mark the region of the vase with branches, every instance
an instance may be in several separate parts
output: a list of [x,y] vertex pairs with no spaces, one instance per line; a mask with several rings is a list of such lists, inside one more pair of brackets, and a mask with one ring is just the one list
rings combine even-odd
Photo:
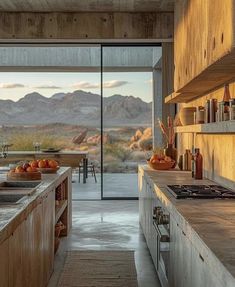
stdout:
[[166,143],[166,147],[164,149],[164,154],[167,156],[171,157],[175,162],[176,164],[177,160],[177,150],[174,146],[175,142],[175,137],[174,124],[173,119],[169,116],[168,115],[167,121],[167,125],[164,125],[164,124],[159,118],[158,121],[160,129],[161,130]]

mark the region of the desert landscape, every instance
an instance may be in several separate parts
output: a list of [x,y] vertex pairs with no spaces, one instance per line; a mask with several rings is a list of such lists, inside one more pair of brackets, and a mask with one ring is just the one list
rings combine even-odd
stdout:
[[[2,143],[7,143],[12,144],[10,150],[34,150],[34,146],[35,142],[39,143],[41,148],[47,148],[51,147],[66,150],[89,150],[89,159],[95,163],[98,172],[100,169],[100,160],[101,156],[100,145],[101,141],[100,126],[100,95],[89,93],[82,91],[76,91],[68,94],[59,93],[47,98],[37,93],[32,93],[27,95],[16,102],[5,100],[0,100],[0,121],[2,125],[0,128],[0,139]],[[103,139],[104,147],[104,172],[130,172],[137,171],[137,162],[144,161],[146,152],[152,149],[151,112],[151,104],[145,102],[138,98],[131,96],[114,95],[103,100],[104,121]],[[84,133],[84,138],[81,144],[74,144],[73,138]]]

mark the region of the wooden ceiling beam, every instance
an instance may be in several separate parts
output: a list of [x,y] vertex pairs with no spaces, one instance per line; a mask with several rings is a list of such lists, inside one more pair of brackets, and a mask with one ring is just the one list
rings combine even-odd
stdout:
[[7,12],[155,12],[168,11],[173,12],[174,4],[174,0],[113,0],[84,0],[80,1],[72,0],[39,0],[0,0],[0,11]]
[[168,40],[173,38],[173,28],[174,24],[173,13],[169,12],[135,13],[26,13],[24,12],[20,13],[2,12],[0,15],[0,39],[58,39],[103,39],[120,39],[124,40],[131,39],[155,39]]

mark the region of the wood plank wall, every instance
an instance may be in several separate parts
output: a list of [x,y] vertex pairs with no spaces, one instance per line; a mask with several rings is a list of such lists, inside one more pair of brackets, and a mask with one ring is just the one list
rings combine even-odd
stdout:
[[[235,150],[235,135],[231,134],[198,134],[196,137],[196,146],[200,148],[204,161],[204,174],[209,178],[227,186],[231,188],[235,189],[235,162],[234,158]],[[203,97],[181,106],[204,106],[206,100],[211,98],[215,98],[219,101],[221,101],[223,97],[224,89],[222,88]],[[191,148],[193,139],[192,134],[178,134],[178,140],[179,154],[182,154],[186,148]],[[231,97],[235,97],[235,82],[230,84],[230,89]]]
[[157,39],[168,40],[173,38],[173,31],[174,21],[172,12],[133,13],[13,13],[2,12],[0,15],[0,39],[89,39]]
[[[195,81],[203,71],[215,62],[232,51],[234,47],[235,20],[234,10],[235,4],[235,0],[212,0],[176,0],[175,5],[175,21],[174,25],[175,29],[174,33],[175,51],[175,60],[174,58],[175,68],[174,87],[176,92],[200,92],[202,83],[207,86],[212,85],[211,80],[218,82],[224,73],[224,67],[217,67],[217,78],[212,79],[205,76],[200,78],[199,82]],[[190,83],[194,79],[195,85]]]

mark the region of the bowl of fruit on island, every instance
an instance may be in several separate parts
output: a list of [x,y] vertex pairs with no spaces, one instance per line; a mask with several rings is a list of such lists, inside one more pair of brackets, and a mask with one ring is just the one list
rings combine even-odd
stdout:
[[164,154],[153,154],[150,159],[147,160],[148,165],[152,168],[156,170],[168,170],[174,167],[175,161],[171,159],[171,157],[163,155]]
[[30,163],[30,165],[34,167],[39,171],[42,173],[56,173],[59,168],[60,168],[58,162],[56,160],[50,159],[38,159],[40,160],[35,160]]
[[9,171],[7,175],[7,179],[10,180],[25,181],[30,180],[41,180],[41,172],[37,170],[38,169],[30,165],[30,163],[26,162],[24,163],[18,164],[17,166]]

